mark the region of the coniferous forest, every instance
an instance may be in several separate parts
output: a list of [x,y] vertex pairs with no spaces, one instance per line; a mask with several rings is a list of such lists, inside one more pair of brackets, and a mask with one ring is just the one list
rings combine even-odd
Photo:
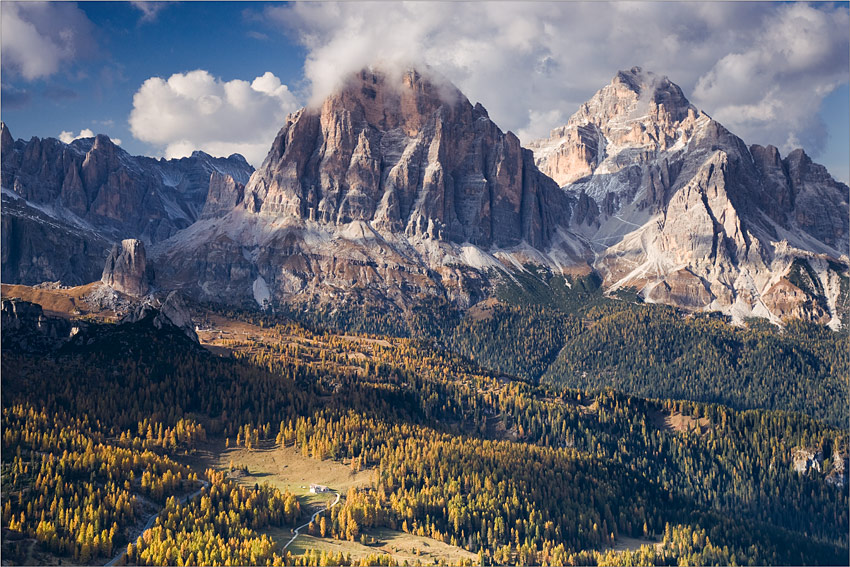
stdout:
[[850,64],[850,2],[579,1],[539,2],[201,1],[2,1],[0,155],[0,565],[84,566],[779,566],[850,565],[850,181],[847,101]]
[[[394,530],[468,550],[482,564],[633,565],[847,564],[849,527],[846,459],[850,450],[845,412],[847,358],[841,334],[792,322],[781,331],[759,324],[737,327],[711,317],[684,317],[666,308],[601,297],[590,281],[578,281],[523,308],[510,303],[511,289],[481,318],[459,317],[447,310],[427,327],[412,317],[404,333],[356,335],[277,315],[217,310],[214,315],[251,324],[264,338],[234,343],[227,357],[207,351],[173,327],[157,328],[151,317],[132,324],[96,324],[57,351],[4,350],[2,363],[4,556],[25,562],[29,546],[71,562],[154,565],[303,564],[396,564],[395,558],[380,552],[357,558],[318,549],[295,554],[274,535],[304,524],[313,537],[367,543],[376,529]],[[372,473],[370,484],[344,491],[338,504],[311,521],[311,511],[296,495],[263,482],[248,486],[220,469],[193,470],[184,459],[213,438],[253,451],[260,446],[291,446],[310,459],[339,462]],[[627,549],[616,547],[625,538],[639,543]],[[347,314],[349,327],[358,327],[356,314]]]

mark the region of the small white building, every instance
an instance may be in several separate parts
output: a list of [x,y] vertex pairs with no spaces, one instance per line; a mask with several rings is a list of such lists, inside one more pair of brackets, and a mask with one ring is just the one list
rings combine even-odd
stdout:
[[309,489],[310,493],[316,494],[329,492],[329,488],[326,486],[315,484],[311,484]]

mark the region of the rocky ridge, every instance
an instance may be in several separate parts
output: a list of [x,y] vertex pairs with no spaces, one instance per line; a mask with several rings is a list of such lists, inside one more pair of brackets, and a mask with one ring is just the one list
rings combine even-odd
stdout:
[[203,210],[213,175],[232,178],[235,183],[246,183],[253,169],[241,156],[235,154],[227,158],[215,158],[197,151],[191,157],[168,160],[131,156],[105,136],[76,140],[69,145],[52,138],[15,141],[3,123],[0,128],[2,142],[2,268],[4,281],[28,284],[59,280],[71,285],[86,283],[98,279],[111,243],[128,238],[136,238],[148,243],[161,241],[195,222]]
[[636,68],[620,72],[559,129],[524,150],[513,133],[500,131],[480,104],[471,104],[454,86],[429,71],[394,74],[371,68],[352,76],[346,86],[317,106],[302,109],[288,116],[261,168],[250,177],[241,157],[211,158],[200,152],[181,160],[134,159],[103,136],[66,145],[51,139],[14,142],[3,126],[3,281],[81,283],[101,278],[115,289],[140,298],[149,292],[150,274],[141,277],[134,254],[116,249],[101,272],[111,243],[133,237],[149,246],[146,263],[156,263],[159,290],[179,290],[194,299],[268,307],[283,303],[321,303],[335,309],[349,302],[391,304],[404,311],[420,298],[441,298],[463,309],[492,296],[496,285],[535,265],[566,276],[598,271],[608,293],[634,288],[645,301],[667,303],[692,311],[717,310],[738,319],[800,317],[836,326],[850,306],[848,188],[798,149],[783,158],[775,147],[749,146],[688,102],[681,89],[666,78]]
[[9,299],[3,298],[0,307],[0,328],[2,328],[2,348],[7,349],[13,348],[20,351],[29,352],[40,352],[56,349],[88,326],[86,322],[79,321],[72,322],[62,318],[45,316],[41,305],[18,299]]
[[783,159],[775,147],[748,146],[740,139],[688,102],[680,88],[666,78],[635,68],[620,72],[547,139],[530,144],[536,164],[582,204],[583,213],[573,216],[570,230],[582,234],[596,255],[592,265],[603,276],[606,289],[634,288],[648,301],[672,304],[691,310],[717,310],[741,320],[752,315],[777,321],[790,316],[839,325],[839,304],[847,293],[848,251],[848,187],[834,180],[823,167],[812,162],[802,150],[796,150]]
[[134,304],[121,319],[121,324],[131,324],[150,319],[154,328],[159,329],[168,326],[175,327],[192,340],[197,343],[199,340],[195,330],[195,326],[188,306],[180,293],[176,291],[172,291],[166,294],[151,295]]

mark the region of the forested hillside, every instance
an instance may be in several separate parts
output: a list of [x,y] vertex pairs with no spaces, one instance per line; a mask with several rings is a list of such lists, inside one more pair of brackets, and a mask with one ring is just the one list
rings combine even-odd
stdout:
[[743,326],[732,325],[722,317],[709,314],[687,315],[669,306],[638,304],[633,296],[623,293],[621,299],[603,297],[591,278],[577,279],[568,288],[564,279],[537,273],[502,288],[500,304],[489,310],[486,317],[465,317],[454,330],[448,345],[488,367],[547,384],[586,389],[613,388],[628,394],[654,398],[670,398],[723,404],[740,409],[758,408],[797,411],[836,425],[847,426],[850,366],[846,331],[835,332],[823,326],[790,319],[781,329],[763,320],[752,320]]
[[642,303],[634,292],[622,290],[612,297],[603,295],[597,274],[565,278],[528,265],[526,272],[514,271],[498,291],[497,298],[462,313],[447,303],[432,299],[415,302],[406,312],[399,309],[368,309],[369,300],[315,309],[288,309],[278,314],[253,315],[243,311],[237,315],[261,318],[268,323],[293,319],[311,327],[431,339],[485,367],[516,377],[553,386],[596,390],[609,388],[640,397],[680,399],[727,405],[737,409],[780,409],[797,411],[842,427],[848,424],[847,400],[850,395],[850,364],[847,327],[837,332],[823,326],[791,318],[780,328],[762,319],[750,319],[743,325],[734,325],[723,315],[708,313],[690,314],[669,306]]
[[[218,357],[196,346],[175,329],[157,330],[148,318],[136,324],[99,326],[55,354],[4,353],[2,364],[4,533],[35,539],[43,549],[84,562],[127,548],[126,561],[141,564],[308,563],[320,556],[295,556],[261,531],[266,525],[289,526],[305,521],[297,498],[261,484],[251,491],[214,471],[191,471],[173,461],[205,438],[222,437],[253,448],[261,441],[293,445],[314,459],[333,459],[376,472],[371,487],[351,490],[324,518],[324,536],[356,540],[377,526],[389,527],[464,547],[485,563],[548,564],[679,564],[831,564],[847,562],[848,496],[846,477],[847,433],[799,414],[764,411],[739,412],[719,405],[647,400],[607,390],[589,392],[537,385],[496,375],[427,341],[343,335],[309,330],[295,324],[257,325],[253,340],[230,341],[232,357]],[[821,455],[818,468],[801,475],[794,467],[801,449]],[[618,553],[609,549],[622,537],[645,538],[645,548]],[[138,520],[162,508],[153,528],[137,543]],[[3,537],[7,552],[25,554],[11,537]],[[363,562],[388,564],[393,558],[376,555]],[[323,555],[323,562],[346,563],[347,558]],[[200,497],[181,501],[198,490]]]

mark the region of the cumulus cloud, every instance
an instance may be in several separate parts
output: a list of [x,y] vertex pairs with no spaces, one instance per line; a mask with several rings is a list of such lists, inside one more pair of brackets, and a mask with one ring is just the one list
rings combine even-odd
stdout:
[[[74,135],[73,131],[62,131],[57,138],[64,143],[69,144],[75,140],[79,139],[96,137],[94,131],[88,128],[83,128],[78,135]],[[122,141],[118,138],[110,137],[113,143],[117,145],[121,145]]]
[[89,55],[95,48],[93,26],[84,13],[75,4],[60,2],[3,2],[0,6],[2,13],[2,69],[11,73],[32,80],[49,76],[57,72],[61,67],[77,58]]
[[696,82],[694,98],[705,106],[713,108],[715,119],[747,130],[754,130],[761,141],[769,141],[786,149],[803,146],[816,154],[823,150],[827,128],[816,113],[821,100],[838,86],[848,81],[848,32],[850,21],[846,9],[830,9],[799,4],[789,4],[771,16],[755,37],[753,44],[742,50],[724,56]]
[[483,102],[498,125],[518,133],[525,143],[560,125],[618,71],[637,65],[670,77],[699,106],[749,142],[783,144],[803,142],[818,150],[825,134],[816,124],[820,101],[848,76],[848,11],[847,6],[749,3],[584,2],[462,3],[307,3],[267,8],[265,14],[306,47],[305,75],[312,84],[312,101],[318,101],[339,86],[346,76],[374,63],[394,68],[427,64],[455,83],[471,100]]
[[255,167],[261,164],[286,116],[297,108],[296,98],[271,71],[249,82],[237,79],[224,81],[201,69],[186,73],[177,73],[165,80],[158,77],[147,79],[133,97],[133,109],[130,116],[130,126],[133,137],[162,148],[167,158],[188,156],[196,149],[215,155],[227,155],[240,152]]

